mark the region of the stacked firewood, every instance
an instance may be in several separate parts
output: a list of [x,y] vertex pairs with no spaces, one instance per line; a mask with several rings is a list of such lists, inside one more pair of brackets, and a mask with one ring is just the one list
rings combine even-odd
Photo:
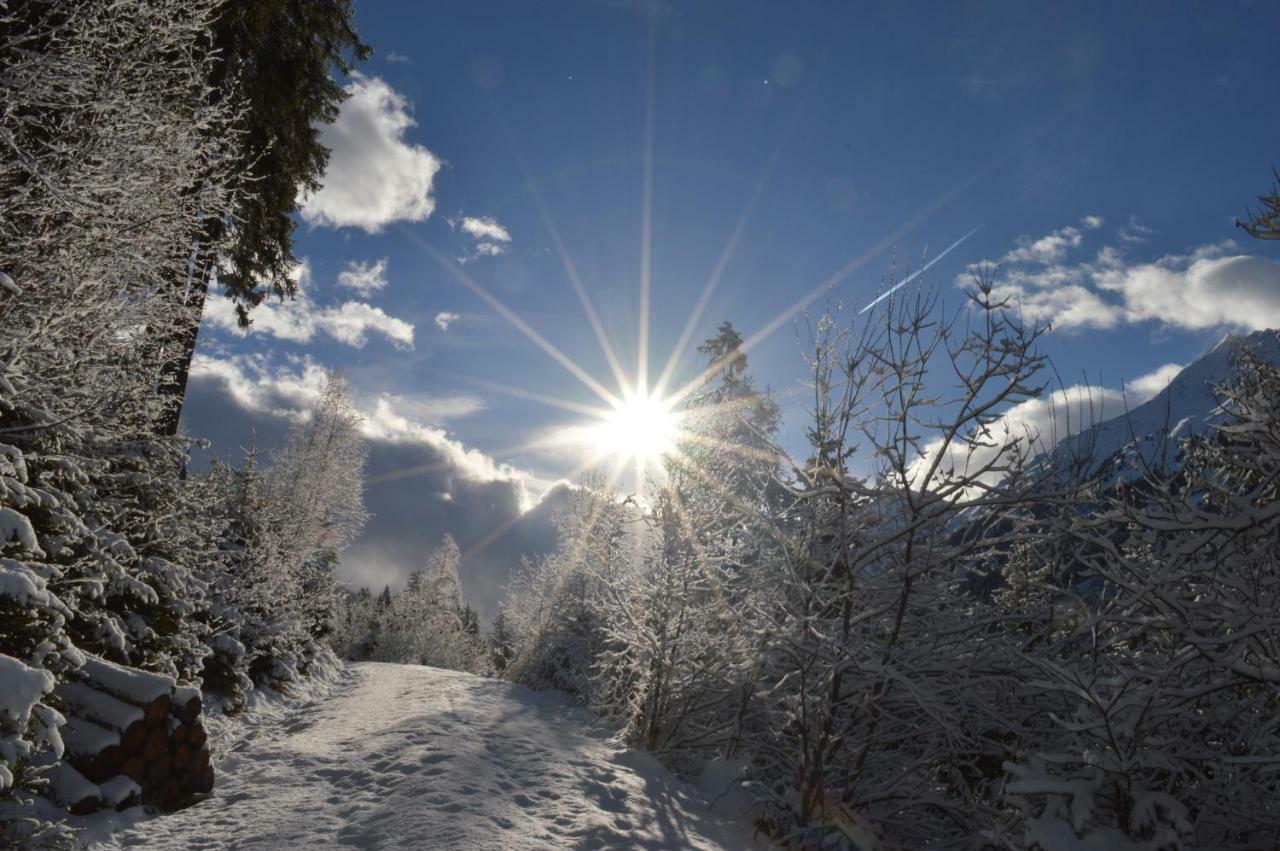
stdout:
[[61,730],[66,757],[53,775],[53,795],[74,814],[84,814],[106,807],[121,809],[145,803],[167,812],[194,803],[212,790],[214,779],[206,733],[201,722],[201,699],[197,688],[176,686],[171,678],[89,657],[76,680],[61,683],[55,691],[64,704],[67,722]]

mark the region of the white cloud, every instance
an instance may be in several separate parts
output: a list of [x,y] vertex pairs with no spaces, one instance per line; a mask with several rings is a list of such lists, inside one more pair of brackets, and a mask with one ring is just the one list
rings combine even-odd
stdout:
[[309,358],[294,361],[287,366],[272,366],[264,356],[248,355],[221,358],[197,352],[190,367],[192,380],[206,379],[221,384],[236,403],[246,410],[295,421],[305,419],[309,410],[320,397],[327,380],[327,371]]
[[467,262],[481,256],[497,256],[505,253],[511,242],[511,236],[507,229],[491,217],[465,217],[449,221],[451,225],[460,229],[476,240],[476,245],[472,253],[459,258],[461,262]]
[[437,327],[442,331],[447,332],[451,324],[457,321],[461,318],[459,314],[447,311],[441,311],[436,316],[434,321]]
[[423,221],[434,211],[433,181],[443,163],[425,147],[405,142],[405,132],[415,125],[406,99],[381,79],[355,73],[346,88],[349,97],[342,105],[336,122],[322,127],[319,140],[332,151],[321,189],[302,198],[301,215],[308,224],[335,227],[353,226],[374,234],[393,221]]
[[1132,322],[1157,321],[1169,326],[1191,329],[1232,328],[1252,331],[1280,327],[1280,262],[1262,257],[1230,253],[1236,246],[1230,245],[1206,246],[1187,256],[1166,256],[1154,262],[1127,266],[1113,258],[1094,273],[1097,287],[1122,298],[1126,320]]
[[492,217],[464,217],[461,222],[460,227],[467,233],[479,240],[488,240],[506,243],[512,241],[509,232]]
[[[1148,262],[1132,262],[1123,250],[1110,245],[1101,247],[1092,260],[1067,262],[1068,253],[1082,244],[1082,233],[1070,225],[1033,241],[1025,240],[1003,258],[995,293],[1016,303],[1029,321],[1050,322],[1057,329],[1114,328],[1124,324],[1155,322],[1168,327],[1195,330],[1212,329],[1257,330],[1280,327],[1280,262],[1263,257],[1242,254],[1232,241],[1202,246],[1187,254],[1167,255]],[[1144,240],[1151,231],[1132,219],[1116,233],[1122,243],[1134,244]],[[959,283],[969,284],[967,276]]]
[[387,279],[386,275],[388,262],[388,258],[382,258],[372,264],[356,261],[352,261],[338,274],[338,286],[347,288],[366,296],[387,286]]
[[247,330],[239,327],[233,304],[229,299],[214,296],[206,304],[204,320],[212,326],[242,336],[253,333],[267,334],[281,340],[302,343],[311,341],[317,333],[323,333],[345,344],[359,348],[364,346],[370,334],[383,335],[399,349],[413,349],[414,324],[388,315],[381,309],[362,302],[348,301],[337,307],[320,307],[311,299],[308,288],[311,278],[310,266],[303,259],[293,275],[298,291],[293,299],[284,301],[265,301],[250,312],[251,325]]
[[414,397],[390,394],[382,395],[393,408],[408,418],[422,423],[438,425],[447,421],[466,417],[486,409],[486,403],[478,397],[465,395],[441,397],[437,396],[418,396]]
[[1145,242],[1150,235],[1154,233],[1153,229],[1140,223],[1137,217],[1131,215],[1127,224],[1121,227],[1117,234],[1119,239],[1123,242],[1132,244]]
[[1082,241],[1082,234],[1076,227],[1067,226],[1035,240],[1022,240],[1020,246],[1004,256],[1003,263],[1037,263],[1046,264],[1063,259],[1071,248],[1078,247]]
[[1087,215],[1081,219],[1081,225],[1088,230],[1093,230],[1101,228],[1104,225],[1105,221],[1101,216],[1093,215]]
[[[443,458],[441,464],[462,477],[475,482],[506,481],[522,483],[528,475],[450,437],[444,429],[419,421],[422,417],[438,421],[453,416],[464,416],[484,408],[480,400],[462,397],[456,399],[420,398],[382,394],[371,400],[356,398],[356,407],[365,418],[361,430],[369,440],[387,444],[426,446]],[[284,364],[273,364],[263,355],[239,355],[222,358],[199,353],[193,358],[191,373],[193,380],[213,382],[220,385],[233,401],[248,412],[294,421],[305,420],[325,386],[328,371],[309,357],[295,358]]]
[[413,63],[409,57],[393,50],[387,53],[385,58],[388,63],[399,64],[407,64],[412,65]]
[[1168,363],[1149,373],[1125,383],[1128,398],[1131,404],[1138,403],[1151,399],[1164,390],[1184,367],[1175,363]]

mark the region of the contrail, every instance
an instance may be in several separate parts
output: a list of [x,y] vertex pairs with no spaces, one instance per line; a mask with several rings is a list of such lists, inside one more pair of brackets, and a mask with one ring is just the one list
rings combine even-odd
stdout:
[[963,236],[918,270],[903,279],[888,290],[877,297],[858,313],[864,313],[897,290],[914,280],[925,272],[949,253],[960,245],[980,229],[976,227]]

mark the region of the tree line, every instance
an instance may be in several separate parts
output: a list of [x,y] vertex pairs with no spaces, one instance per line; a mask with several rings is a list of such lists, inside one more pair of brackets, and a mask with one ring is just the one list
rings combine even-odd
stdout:
[[86,658],[96,657],[200,687],[234,713],[254,687],[283,684],[334,658],[326,645],[338,596],[332,573],[338,553],[361,529],[364,450],[348,386],[336,375],[276,453],[250,449],[240,464],[217,463],[204,475],[184,473],[191,442],[177,427],[205,294],[215,278],[246,312],[267,295],[288,296],[298,188],[316,185],[327,161],[315,125],[333,119],[344,93],[333,77],[369,52],[354,32],[350,0],[82,0],[14,0],[0,7],[0,343],[0,845],[59,844],[68,836],[42,798],[64,751],[60,735],[68,710],[54,689],[81,676]]

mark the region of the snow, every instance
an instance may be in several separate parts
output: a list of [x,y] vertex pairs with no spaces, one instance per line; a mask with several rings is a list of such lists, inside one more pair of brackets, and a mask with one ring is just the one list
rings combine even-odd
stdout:
[[51,788],[54,798],[59,802],[67,806],[72,806],[87,799],[100,799],[101,793],[97,785],[90,782],[74,768],[65,762],[61,762],[54,767],[51,779]]
[[143,719],[144,713],[141,708],[117,699],[82,683],[72,682],[62,682],[55,689],[56,694],[64,700],[73,713],[78,713],[99,724],[118,731],[125,731],[133,722]]
[[67,719],[60,732],[67,751],[71,754],[93,756],[109,746],[119,744],[120,737],[116,732],[87,719],[78,718],[73,715]]
[[1243,351],[1248,350],[1265,362],[1280,363],[1280,335],[1275,331],[1259,331],[1244,335],[1228,334],[1215,346],[1185,368],[1156,396],[1122,415],[1097,424],[1061,442],[1056,451],[1060,457],[1066,457],[1074,451],[1087,450],[1092,457],[1095,470],[1101,470],[1108,462],[1121,458],[1128,462],[1123,475],[1131,476],[1145,465],[1168,469],[1178,457],[1178,440],[1194,434],[1201,434],[1223,419],[1214,388],[1232,383]]
[[39,547],[37,538],[29,520],[23,515],[9,508],[0,507],[0,546],[15,539],[27,552],[38,555],[43,555],[43,551]]
[[249,720],[213,719],[217,784],[211,799],[181,812],[149,820],[137,810],[80,819],[89,848],[274,848],[559,849],[568,847],[646,849],[747,849],[755,847],[749,827],[711,814],[695,790],[672,777],[652,759],[620,748],[587,712],[572,707],[561,693],[533,691],[498,680],[427,667],[366,663],[351,666],[334,684],[333,693],[301,706],[296,701],[254,706]]
[[29,667],[22,662],[4,654],[0,654],[0,722],[22,728],[28,724],[33,706],[54,687],[54,676],[48,671]]
[[173,693],[175,685],[173,678],[163,675],[125,667],[95,656],[86,655],[82,671],[91,681],[113,695],[132,702],[148,703],[156,698]]

